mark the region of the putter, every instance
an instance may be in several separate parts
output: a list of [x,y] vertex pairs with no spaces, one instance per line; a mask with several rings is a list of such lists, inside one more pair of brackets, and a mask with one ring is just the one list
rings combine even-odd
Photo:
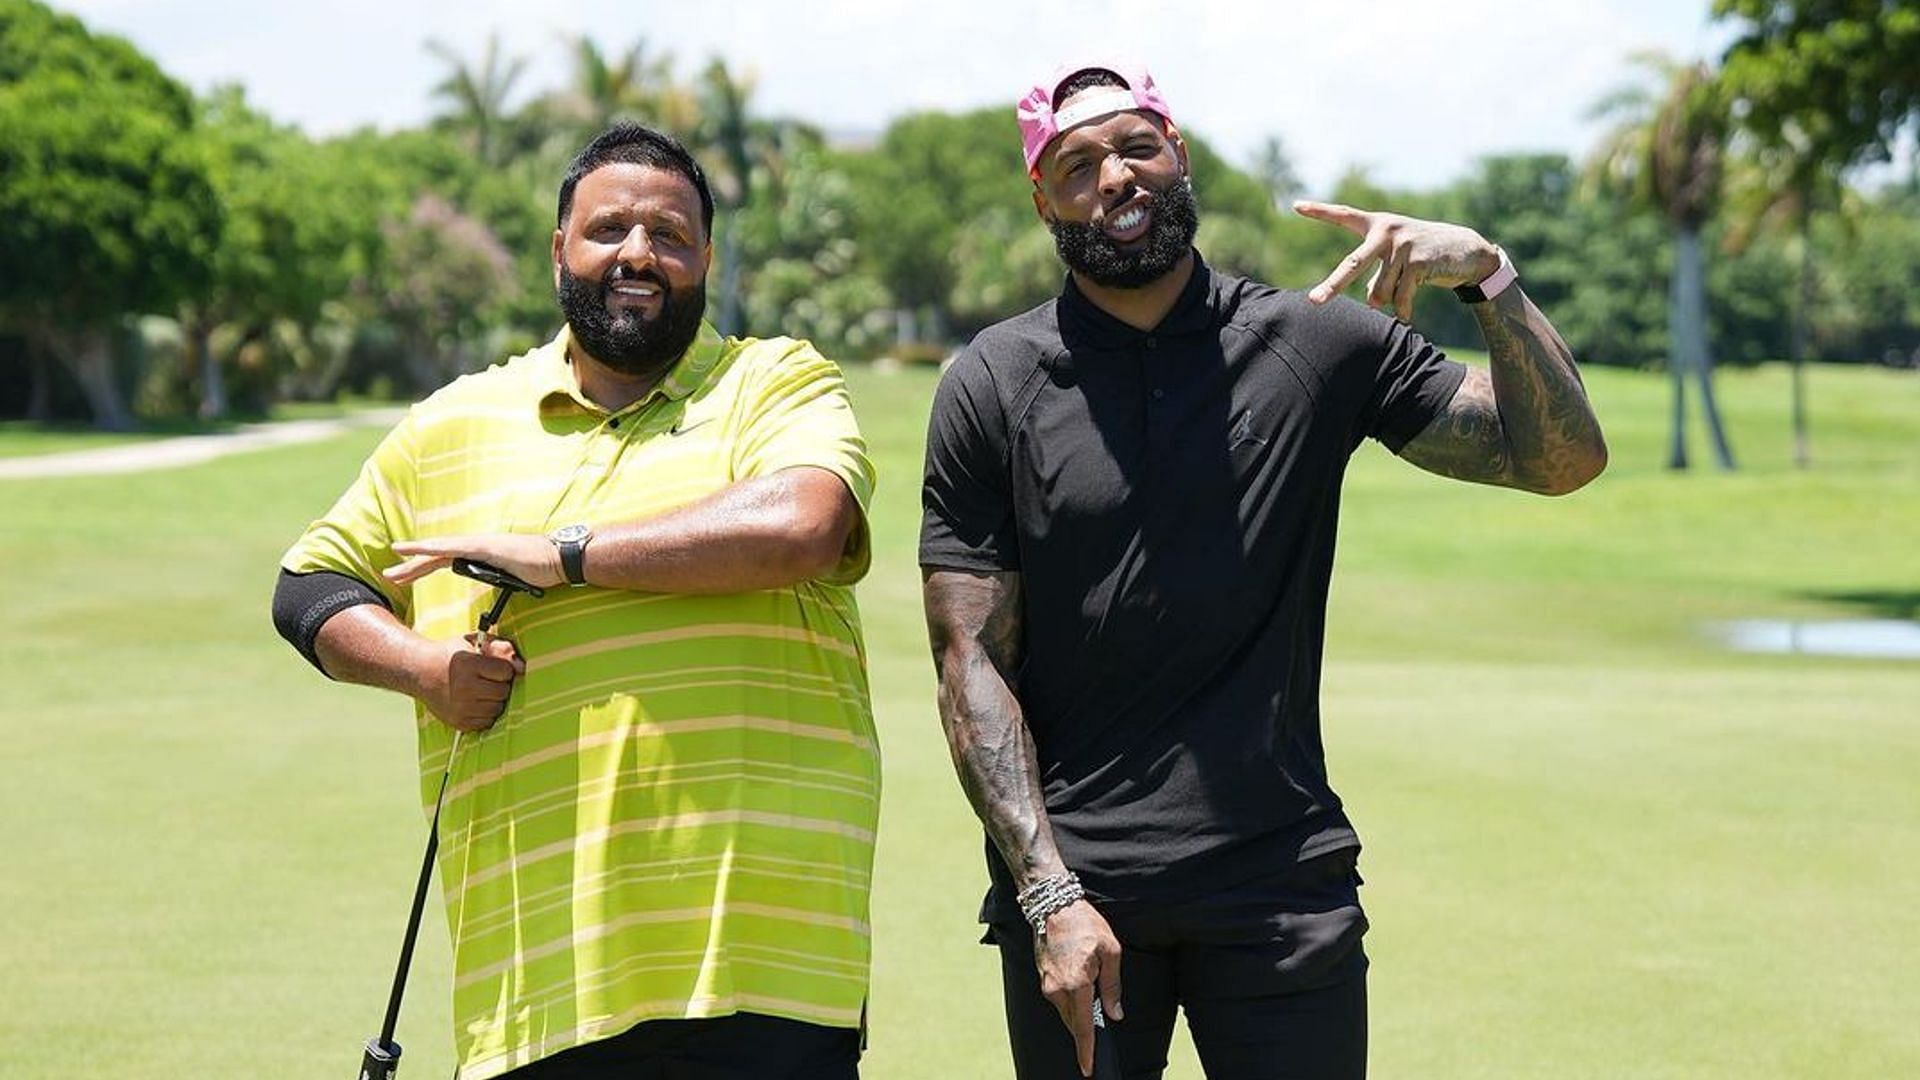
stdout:
[[[437,850],[438,824],[445,793],[463,733],[456,728],[440,784],[426,846],[380,1035],[366,1043],[358,1080],[392,1080],[397,1071],[403,1048],[393,1039]],[[544,595],[544,590],[492,565],[468,559],[455,559],[451,565],[454,572],[498,589],[492,605],[478,620],[475,648],[483,651],[513,594],[525,593],[537,599]]]

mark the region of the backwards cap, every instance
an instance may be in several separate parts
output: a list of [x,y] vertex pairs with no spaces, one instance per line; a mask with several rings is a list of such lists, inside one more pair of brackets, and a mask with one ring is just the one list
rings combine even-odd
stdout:
[[[1048,78],[1032,86],[1015,106],[1022,137],[1025,160],[1030,174],[1037,174],[1037,164],[1045,148],[1058,136],[1075,127],[1122,111],[1141,110],[1152,112],[1172,123],[1172,112],[1144,66],[1137,63],[1103,60],[1062,64]],[[1055,111],[1055,96],[1059,88],[1076,74],[1091,70],[1108,71],[1118,76],[1126,87],[1097,87],[1085,93],[1068,108]]]

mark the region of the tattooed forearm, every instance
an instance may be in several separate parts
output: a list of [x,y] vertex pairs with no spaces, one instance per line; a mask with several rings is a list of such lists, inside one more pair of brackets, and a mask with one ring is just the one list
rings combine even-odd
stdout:
[[933,569],[924,576],[924,599],[938,682],[937,703],[955,767],[968,798],[1019,887],[1064,869],[1052,838],[1040,785],[1034,745],[1011,686],[1021,653],[1021,579],[1017,573],[985,574]]
[[1511,455],[1495,403],[1492,378],[1485,370],[1471,368],[1446,409],[1418,436],[1400,451],[1405,459],[1429,471],[1453,478],[1485,483],[1506,484],[1512,475]]
[[1608,451],[1570,350],[1544,316],[1516,284],[1491,301],[1471,307],[1488,343],[1490,372],[1471,371],[1447,410],[1401,451],[1408,460],[1444,475],[1549,494],[1564,494],[1583,486],[1604,468]]

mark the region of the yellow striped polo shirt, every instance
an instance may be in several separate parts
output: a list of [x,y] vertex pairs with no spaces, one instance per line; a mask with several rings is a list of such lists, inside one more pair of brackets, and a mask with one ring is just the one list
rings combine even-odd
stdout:
[[[567,359],[568,335],[446,387],[415,407],[375,451],[348,492],[285,555],[286,570],[343,572],[380,588],[402,620],[432,639],[471,631],[492,591],[444,571],[399,588],[381,578],[398,539],[488,531],[543,532],[573,521],[605,526],[683,507],[732,483],[800,465],[827,469],[845,481],[863,510],[859,539],[829,576],[785,588],[710,597],[564,587],[510,601],[498,632],[515,643],[527,666],[496,726],[461,741],[442,817],[439,868],[453,943],[455,1036],[462,1080],[480,1080],[652,1018],[716,1017],[744,1010],[845,1028],[860,1024],[869,968],[869,888],[879,797],[879,761],[853,587],[871,556],[864,520],[875,478],[838,369],[804,341],[722,338],[705,324],[695,344],[645,398],[612,415],[583,398]],[[417,709],[422,804],[430,809],[451,744],[451,729]]]

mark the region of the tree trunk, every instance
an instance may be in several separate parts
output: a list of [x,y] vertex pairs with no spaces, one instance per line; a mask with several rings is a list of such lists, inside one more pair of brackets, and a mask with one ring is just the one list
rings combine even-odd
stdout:
[[1669,344],[1668,367],[1671,396],[1669,449],[1667,467],[1673,470],[1689,469],[1687,432],[1686,385],[1693,364],[1689,352],[1691,340],[1684,325],[1683,275],[1679,242],[1676,237],[1674,260],[1669,282],[1668,331]]
[[190,332],[189,348],[197,350],[201,368],[200,388],[202,393],[197,413],[202,420],[216,420],[225,418],[229,409],[229,400],[224,381],[224,367],[211,345],[211,326],[197,323]]
[[1673,328],[1683,339],[1674,343],[1674,351],[1685,355],[1699,391],[1704,417],[1717,462],[1723,470],[1734,470],[1736,466],[1721,420],[1713,392],[1712,365],[1707,331],[1704,256],[1698,227],[1683,227],[1676,232],[1675,245]]
[[43,423],[52,419],[52,371],[45,351],[37,343],[29,341],[26,346],[29,377],[29,389],[25,417],[29,421]]
[[439,389],[447,380],[444,358],[432,334],[423,332],[409,332],[402,335],[405,368],[417,397],[424,397]]
[[736,335],[741,333],[740,324],[738,220],[740,210],[736,209],[728,215],[722,238],[722,253],[721,294],[716,328],[724,335]]
[[1809,212],[1802,212],[1799,224],[1800,256],[1798,292],[1790,340],[1792,426],[1794,441],[1794,459],[1797,467],[1804,469],[1811,466],[1810,442],[1808,430],[1805,379],[1805,359],[1810,350],[1811,312],[1814,300],[1815,284]]
[[1671,390],[1670,435],[1667,468],[1674,470],[1685,470],[1689,467],[1686,428],[1686,383],[1687,373],[1685,363],[1677,354],[1671,354],[1668,362]]
[[92,328],[69,331],[41,328],[37,336],[44,350],[57,358],[73,373],[89,405],[95,427],[106,431],[129,431],[135,428],[116,376],[110,336],[106,331]]

